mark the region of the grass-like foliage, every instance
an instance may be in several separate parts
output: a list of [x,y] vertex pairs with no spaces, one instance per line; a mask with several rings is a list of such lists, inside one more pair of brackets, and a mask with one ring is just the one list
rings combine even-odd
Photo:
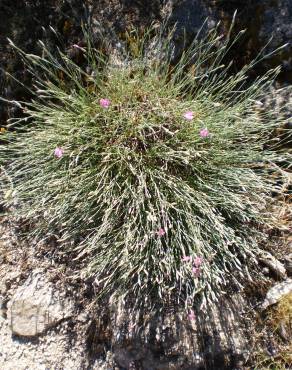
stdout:
[[86,270],[97,279],[100,295],[132,297],[145,304],[155,301],[161,303],[171,300],[188,303],[201,291],[210,299],[215,299],[229,282],[240,283],[248,274],[246,268],[252,264],[262,234],[261,229],[270,219],[267,207],[271,200],[272,181],[271,174],[278,169],[273,163],[283,160],[275,148],[279,142],[270,134],[285,121],[281,114],[263,110],[256,101],[270,84],[278,70],[272,71],[252,82],[246,76],[257,60],[236,73],[231,73],[231,65],[223,65],[223,59],[232,42],[219,37],[216,28],[203,37],[197,37],[185,51],[175,65],[171,65],[173,46],[171,35],[164,37],[158,32],[153,36],[153,29],[141,37],[136,33],[128,38],[128,46],[124,44],[124,60],[116,64],[95,47],[89,34],[85,32],[87,43],[84,47],[73,45],[85,59],[81,67],[59,50],[52,54],[42,42],[42,56],[26,54],[15,46],[32,74],[34,84],[33,99],[29,102],[15,102],[24,108],[25,117],[10,122],[11,127],[2,138],[5,142],[0,148],[2,164],[2,185],[8,206],[17,201],[16,211],[34,224],[32,231],[40,238],[57,234],[63,242],[74,239],[79,254],[86,262]]

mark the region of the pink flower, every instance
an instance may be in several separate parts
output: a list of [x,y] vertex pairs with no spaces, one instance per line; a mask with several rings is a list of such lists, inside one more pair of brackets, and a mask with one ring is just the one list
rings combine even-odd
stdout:
[[190,310],[188,316],[189,320],[191,320],[191,321],[195,320],[196,317],[194,311],[192,310]]
[[184,256],[182,259],[183,262],[188,262],[192,260],[192,257],[190,256]]
[[209,132],[207,128],[203,128],[205,129],[201,129],[200,132],[200,136],[201,138],[205,138],[209,136]]
[[200,267],[203,261],[203,258],[199,257],[196,257],[193,261],[194,266],[198,268],[199,267]]
[[99,102],[101,107],[106,108],[108,108],[110,105],[110,100],[108,99],[101,98]]
[[162,228],[161,228],[156,232],[159,237],[160,235],[160,237],[165,235],[166,233],[166,231]]
[[195,277],[199,277],[200,273],[200,268],[194,267],[193,266],[192,271],[195,276]]
[[54,154],[56,158],[61,158],[63,156],[64,152],[64,150],[62,148],[58,147],[54,150]]
[[187,111],[187,112],[183,114],[185,115],[183,115],[185,119],[190,120],[192,120],[194,117],[194,113],[191,111]]

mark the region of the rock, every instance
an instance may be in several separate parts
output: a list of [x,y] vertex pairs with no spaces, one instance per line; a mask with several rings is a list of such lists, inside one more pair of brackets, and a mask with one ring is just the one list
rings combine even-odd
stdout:
[[285,256],[284,261],[284,265],[286,269],[288,276],[292,276],[292,254],[287,255],[289,256]]
[[0,295],[4,295],[6,293],[7,289],[6,285],[4,281],[0,281]]
[[[269,38],[273,33],[274,37],[266,50],[266,54],[283,44],[288,43],[287,47],[281,53],[265,59],[257,70],[261,73],[268,68],[281,64],[284,75],[284,80],[291,81],[292,47],[290,42],[292,35],[291,21],[292,7],[291,0],[256,0],[252,1],[240,0],[226,0],[222,1],[208,0],[154,0],[144,1],[102,0],[94,2],[85,2],[81,0],[59,0],[11,2],[10,0],[2,0],[0,7],[0,17],[3,21],[0,25],[0,63],[2,67],[21,81],[25,85],[30,85],[30,75],[19,60],[8,46],[7,37],[11,38],[18,45],[26,51],[40,53],[37,42],[40,38],[50,45],[56,43],[55,36],[48,31],[50,25],[59,31],[66,50],[72,50],[71,45],[82,41],[82,34],[80,24],[90,18],[94,24],[100,24],[110,39],[114,33],[122,35],[134,25],[141,29],[151,24],[167,23],[171,26],[176,24],[175,45],[173,59],[175,61],[184,48],[183,35],[187,35],[187,41],[191,41],[206,19],[205,27],[206,31],[221,21],[220,32],[226,35],[232,21],[234,10],[239,10],[235,22],[235,33],[245,28],[247,31],[240,43],[233,48],[230,55],[234,60],[236,70],[258,55],[259,51],[266,45]],[[0,96],[14,100],[25,100],[31,98],[27,90],[7,76],[4,72],[0,69]],[[9,118],[21,115],[21,110],[12,105],[0,104],[0,120],[4,122]]]
[[21,272],[17,270],[18,271],[13,271],[7,272],[0,282],[0,294],[4,295],[10,287],[12,283],[13,283],[18,280],[21,276]]
[[[231,52],[234,61],[238,68],[258,56],[259,52],[265,47],[263,54],[269,56],[263,59],[257,69],[257,72],[262,72],[278,65],[282,66],[282,80],[291,82],[292,60],[292,46],[291,42],[292,36],[291,20],[292,14],[292,4],[291,0],[255,0],[251,1],[241,0],[226,0],[222,1],[202,0],[173,0],[168,2],[171,4],[171,15],[170,20],[172,24],[176,23],[179,29],[185,29],[187,35],[192,36],[200,27],[203,21],[208,17],[206,25],[206,30],[221,21],[220,29],[223,34],[227,34],[229,28],[235,11],[237,11],[237,15],[235,19],[234,33],[238,33],[241,30],[246,29],[245,34]],[[287,44],[280,52],[273,54],[274,50],[284,45]]]
[[0,294],[0,319],[1,317],[3,318],[5,317],[6,311],[4,301],[2,297],[1,296]]
[[270,273],[270,271],[268,267],[265,267],[262,269],[262,273],[265,275],[269,275]]
[[78,321],[82,323],[84,323],[88,322],[90,318],[89,317],[88,313],[86,312],[81,312],[77,317],[77,321]]
[[267,293],[264,301],[261,306],[261,309],[264,310],[268,307],[276,303],[281,300],[282,297],[292,292],[292,279],[288,279],[286,280],[273,286]]
[[278,260],[270,253],[266,251],[260,251],[260,252],[258,255],[259,261],[270,268],[276,275],[278,277],[285,279],[287,276],[286,270],[283,264]]
[[[250,1],[242,0],[226,0],[222,1],[214,1],[212,7],[217,11],[217,19],[222,21],[226,28],[228,28],[235,10],[237,10],[237,16],[235,22],[235,33],[245,28],[246,32],[237,47],[234,48],[233,56],[237,63],[242,66],[248,61],[255,58],[260,52],[266,56],[257,67],[257,73],[281,65],[282,69],[281,76],[282,81],[291,82],[292,60],[292,46],[291,42],[292,36],[291,20],[292,14],[292,4],[291,0],[254,0]],[[287,46],[277,53],[273,53],[274,50],[284,45]]]
[[239,295],[232,298],[227,297],[215,306],[195,311],[194,318],[190,319],[188,311],[171,309],[163,314],[158,314],[152,317],[140,311],[130,312],[122,305],[112,306],[111,320],[112,324],[111,346],[116,363],[122,368],[130,369],[133,363],[138,367],[146,370],[161,369],[193,369],[210,368],[223,369],[227,364],[232,368],[236,368],[240,362],[244,361],[248,353],[249,339],[246,333],[246,324],[242,317],[243,308],[247,305]]
[[[291,73],[291,67],[292,47],[291,43],[292,35],[291,21],[292,13],[292,5],[291,0],[281,0],[271,1],[265,0],[263,1],[257,1],[257,6],[260,20],[260,24],[258,36],[263,45],[267,43],[272,35],[273,37],[268,47],[268,51],[271,51],[282,45],[288,43],[285,53],[287,63],[284,64],[284,68],[289,68]],[[290,64],[290,67],[287,65]]]
[[39,270],[32,273],[22,286],[18,288],[7,305],[7,315],[13,335],[14,334],[27,337],[36,336],[42,333],[51,327],[57,324],[62,320],[71,316],[73,311],[73,303],[68,299],[64,297],[64,293],[60,292],[52,283],[48,281],[43,271]]
[[289,341],[289,335],[287,331],[287,329],[283,321],[282,322],[281,321],[277,330],[278,333],[282,339],[283,340],[287,342]]

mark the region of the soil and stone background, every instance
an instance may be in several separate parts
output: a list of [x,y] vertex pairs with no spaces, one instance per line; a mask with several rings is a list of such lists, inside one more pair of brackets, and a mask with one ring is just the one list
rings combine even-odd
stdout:
[[[275,200],[274,210],[278,220],[278,226],[268,231],[270,235],[270,244],[258,259],[263,273],[258,281],[253,281],[242,291],[232,295],[223,296],[217,307],[196,312],[196,322],[190,322],[185,313],[171,308],[162,314],[133,313],[121,304],[106,302],[102,307],[96,305],[94,298],[97,287],[94,281],[77,276],[75,262],[53,240],[45,244],[28,242],[24,236],[27,225],[24,220],[14,220],[12,215],[7,216],[4,209],[0,221],[0,369],[6,370],[61,369],[68,370],[99,369],[104,370],[143,369],[147,370],[188,369],[253,369],[257,360],[254,353],[261,352],[268,358],[277,358],[282,349],[292,352],[289,329],[283,326],[279,334],[274,332],[265,321],[265,311],[292,290],[291,228],[292,224],[291,197],[291,183],[283,184],[283,198]],[[252,59],[267,44],[265,54],[287,43],[280,53],[267,58],[253,72],[255,78],[270,68],[281,64],[282,70],[274,88],[290,85],[292,80],[292,0],[63,0],[0,0],[0,96],[10,99],[29,99],[27,91],[4,72],[7,71],[28,86],[31,82],[29,75],[21,62],[11,50],[7,41],[8,37],[27,52],[38,52],[37,40],[41,39],[51,43],[56,43],[68,53],[72,51],[72,45],[82,43],[81,23],[90,21],[94,26],[102,28],[111,53],[120,38],[133,26],[143,29],[151,24],[159,24],[166,21],[171,25],[177,24],[175,39],[177,56],[181,52],[180,41],[185,29],[187,37],[190,41],[207,17],[206,30],[221,21],[220,28],[226,34],[236,9],[235,32],[247,28],[246,33],[227,57],[234,59],[237,69]],[[8,120],[20,113],[15,107],[0,103],[0,127],[5,128]],[[280,105],[292,98],[286,90],[284,95],[273,90],[268,93],[263,103]],[[57,30],[62,39],[56,40],[49,26]],[[291,116],[292,109],[286,113]]]

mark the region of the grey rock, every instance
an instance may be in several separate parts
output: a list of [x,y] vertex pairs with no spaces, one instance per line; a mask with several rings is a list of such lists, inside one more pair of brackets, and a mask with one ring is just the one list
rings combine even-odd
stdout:
[[287,276],[286,270],[284,265],[278,260],[270,253],[266,251],[260,251],[259,256],[258,254],[259,261],[266,265],[271,270],[279,277],[285,279]]
[[262,273],[265,275],[269,275],[270,273],[270,271],[268,267],[265,267],[262,269]]
[[280,336],[282,339],[283,340],[287,342],[289,341],[289,335],[286,327],[283,321],[281,323],[280,321],[279,327],[277,331]]
[[292,254],[290,254],[284,258],[284,265],[286,269],[288,276],[292,276]]
[[170,15],[169,20],[169,24],[171,27],[175,25],[176,28],[173,39],[173,48],[171,61],[173,63],[177,62],[185,47],[189,44],[199,31],[201,36],[205,35],[208,30],[215,26],[219,19],[216,8],[209,7],[209,1],[199,0],[190,0],[176,1],[168,1],[171,5],[169,9]]
[[11,271],[7,273],[0,283],[0,294],[5,295],[6,293],[9,289],[12,283],[18,280],[21,275],[21,272],[17,271]]
[[226,0],[222,1],[202,0],[169,0],[171,7],[171,14],[170,21],[177,24],[178,30],[180,35],[183,33],[179,31],[184,29],[187,35],[191,36],[195,34],[201,26],[207,16],[208,20],[205,26],[206,30],[221,21],[221,30],[225,35],[228,31],[235,11],[237,10],[234,29],[236,33],[245,28],[246,32],[234,53],[234,59],[241,65],[242,61],[246,61],[254,58],[265,47],[264,54],[267,55],[271,53],[276,49],[286,44],[286,47],[279,53],[273,54],[266,58],[261,63],[261,69],[268,69],[281,63],[284,77],[291,81],[292,61],[292,29],[291,25],[292,13],[292,4],[291,0],[254,0],[250,1],[242,0]]
[[3,318],[5,317],[6,311],[4,307],[4,301],[2,297],[1,296],[0,294],[0,319],[1,317]]
[[266,0],[261,2],[262,4],[257,3],[259,15],[261,19],[259,31],[259,38],[263,44],[268,42],[271,36],[273,37],[269,46],[269,50],[273,50],[278,47],[288,42],[287,51],[287,56],[289,52],[291,58],[292,46],[291,42],[292,38],[292,30],[291,26],[292,10],[292,4],[290,0],[282,0],[270,1]]
[[198,32],[208,15],[212,17],[212,19],[209,19],[207,24],[211,27],[215,25],[215,18],[214,14],[215,10],[214,8],[210,7],[210,1],[196,0],[191,0],[175,1],[176,0],[168,2],[172,4],[171,5],[170,13],[171,12],[170,22],[176,24],[178,32],[184,30],[188,33],[194,35]]
[[[211,368],[215,363],[217,368],[224,368],[226,361],[235,367],[247,357],[249,345],[249,340],[246,334],[246,326],[241,313],[246,304],[240,296],[234,296],[234,298],[225,298],[215,306],[198,309],[193,319],[189,318],[188,312],[180,309],[179,311],[173,310],[150,318],[141,311],[129,311],[121,304],[112,307],[112,330],[111,343],[116,363],[123,368],[129,369],[134,364],[146,370],[161,369],[199,369],[204,367]],[[138,321],[142,324],[132,324]]]
[[6,293],[7,289],[6,285],[4,281],[0,281],[0,294],[4,295]]
[[23,285],[18,288],[8,303],[7,315],[12,333],[21,336],[29,337],[39,335],[62,320],[71,316],[73,312],[73,303],[62,294],[52,283],[48,281],[43,271],[35,271],[25,282]]
[[267,293],[264,301],[261,306],[262,311],[263,310],[274,304],[275,304],[280,301],[283,296],[292,292],[292,279],[288,279],[286,280],[273,286]]

